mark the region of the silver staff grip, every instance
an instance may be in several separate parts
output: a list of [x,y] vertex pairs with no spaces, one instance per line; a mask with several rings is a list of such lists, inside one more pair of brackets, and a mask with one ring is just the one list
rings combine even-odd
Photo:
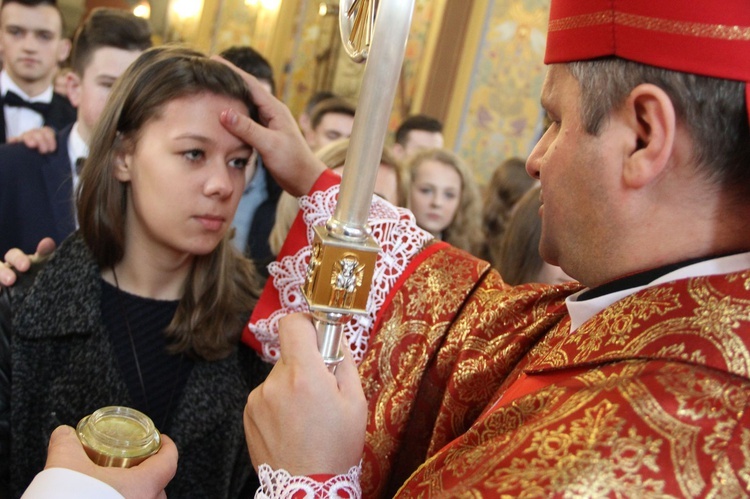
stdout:
[[[371,44],[354,59],[367,59],[336,207],[333,214],[324,227],[315,227],[312,255],[302,292],[313,315],[318,337],[318,346],[329,369],[333,372],[343,358],[341,342],[345,325],[354,314],[367,314],[366,308],[379,246],[370,233],[367,223],[375,182],[405,51],[415,0],[379,0],[372,31],[365,37]],[[374,13],[374,0],[355,0],[367,19]],[[351,0],[341,0],[340,10],[355,11]]]

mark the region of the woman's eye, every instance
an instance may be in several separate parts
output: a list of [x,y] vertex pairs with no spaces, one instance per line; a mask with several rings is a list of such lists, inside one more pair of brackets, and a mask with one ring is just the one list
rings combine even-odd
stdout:
[[193,149],[185,152],[182,154],[190,161],[197,161],[203,158],[204,154],[205,153],[201,150],[197,149]]
[[249,162],[249,158],[237,158],[230,160],[229,165],[230,166],[234,168],[240,169],[244,169],[248,164]]

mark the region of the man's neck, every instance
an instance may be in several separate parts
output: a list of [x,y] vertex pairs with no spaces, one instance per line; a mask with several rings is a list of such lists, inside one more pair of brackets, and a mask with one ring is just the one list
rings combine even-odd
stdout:
[[33,99],[51,88],[52,84],[50,80],[39,80],[31,82],[20,79],[15,77],[5,70],[2,71],[3,76],[2,81],[3,81],[2,88],[3,93],[9,89],[16,91],[19,90],[25,95],[21,96]]

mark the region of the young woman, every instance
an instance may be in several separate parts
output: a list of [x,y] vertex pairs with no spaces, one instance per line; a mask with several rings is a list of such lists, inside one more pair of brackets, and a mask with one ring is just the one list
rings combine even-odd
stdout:
[[82,171],[77,206],[80,231],[68,238],[37,276],[27,293],[22,285],[2,291],[0,329],[1,382],[0,410],[11,400],[9,426],[6,412],[0,411],[0,467],[9,468],[12,494],[17,496],[44,465],[48,437],[58,424],[75,425],[81,418],[106,405],[131,406],[150,415],[158,429],[172,436],[181,454],[177,473],[166,492],[173,497],[238,497],[246,493],[252,474],[243,435],[242,412],[249,389],[264,379],[269,367],[239,342],[239,336],[258,295],[255,269],[233,249],[228,232],[242,191],[252,149],[221,126],[220,115],[226,108],[245,115],[256,112],[244,81],[229,68],[198,53],[183,48],[157,48],[144,52],[118,81],[93,136],[90,154]]
[[478,189],[472,176],[464,162],[452,152],[442,149],[431,149],[417,154],[408,162],[406,170],[410,173],[410,188],[409,207],[414,214],[418,225],[429,232],[434,236],[470,253],[477,254],[481,246],[482,236],[480,205]]

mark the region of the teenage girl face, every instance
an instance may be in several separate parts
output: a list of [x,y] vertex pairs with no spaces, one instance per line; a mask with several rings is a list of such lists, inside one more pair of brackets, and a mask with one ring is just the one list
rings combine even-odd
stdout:
[[122,182],[129,182],[126,234],[126,251],[137,243],[151,255],[177,262],[194,255],[207,254],[214,250],[231,225],[245,182],[245,172],[252,152],[251,148],[232,135],[220,124],[219,117],[222,110],[230,108],[241,114],[247,114],[247,107],[241,101],[209,93],[203,93],[173,100],[165,105],[161,113],[147,122],[141,130],[134,144],[126,145],[126,152],[118,157],[114,175]]
[[437,237],[453,222],[461,199],[462,182],[459,174],[454,167],[432,159],[428,159],[423,161],[417,166],[413,176],[410,193],[410,207],[416,218],[417,224]]

